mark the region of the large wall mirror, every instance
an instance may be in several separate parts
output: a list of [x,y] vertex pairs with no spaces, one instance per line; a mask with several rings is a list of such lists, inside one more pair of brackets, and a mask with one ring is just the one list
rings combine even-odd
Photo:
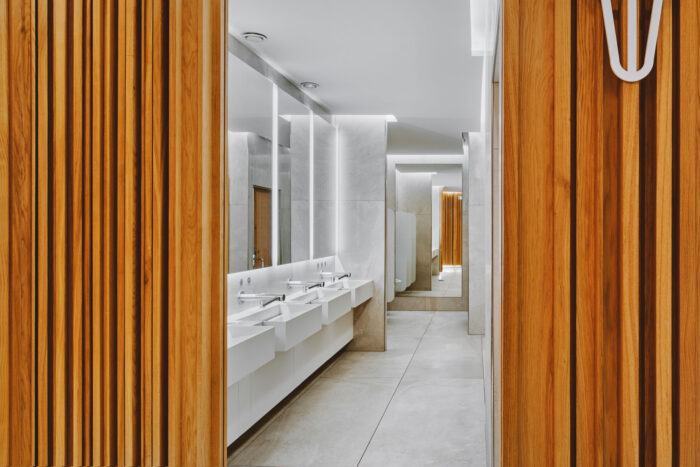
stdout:
[[[279,87],[269,78],[234,54],[229,53],[227,82],[228,104],[227,152],[228,162],[228,227],[229,233],[228,272],[232,273],[308,260],[316,256],[311,248],[324,257],[335,253],[335,130],[328,119],[317,116],[300,100],[304,95],[296,88],[290,89],[294,96]],[[314,217],[312,209],[313,200],[317,199],[315,193],[319,195],[319,215]],[[314,238],[319,238],[320,244],[315,249]]]
[[264,267],[272,265],[272,191],[273,85],[270,81],[236,57],[229,53],[227,74],[228,115],[227,130],[228,190],[229,273]]
[[280,89],[278,95],[278,127],[279,147],[278,166],[280,194],[279,214],[280,224],[280,265],[309,259],[310,217],[310,160],[311,156],[310,137],[310,127],[311,115],[309,109],[296,99]]
[[463,166],[459,164],[397,164],[395,169],[396,223],[395,288],[397,297],[421,296],[426,297],[462,297],[463,252],[465,248],[463,225],[466,204],[463,195]]
[[337,214],[337,135],[336,128],[327,119],[315,114],[313,121],[313,258],[320,258],[335,255],[337,238],[336,226]]

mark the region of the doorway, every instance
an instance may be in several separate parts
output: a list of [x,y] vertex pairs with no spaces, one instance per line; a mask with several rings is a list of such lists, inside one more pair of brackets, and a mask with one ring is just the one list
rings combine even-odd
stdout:
[[266,263],[271,265],[271,221],[272,217],[271,212],[271,190],[263,187],[254,186],[254,240],[253,261],[254,269],[264,268]]

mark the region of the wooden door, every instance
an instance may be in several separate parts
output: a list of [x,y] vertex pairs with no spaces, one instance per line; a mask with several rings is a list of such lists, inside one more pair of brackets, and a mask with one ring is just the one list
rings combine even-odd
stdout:
[[254,245],[256,260],[253,268],[259,268],[272,265],[271,250],[271,218],[272,214],[271,207],[271,190],[269,189],[255,186],[254,189]]
[[440,271],[442,271],[444,265],[455,266],[462,266],[462,219],[463,215],[462,206],[462,193],[458,193],[452,192],[448,193],[444,192],[441,199],[441,232],[440,255]]
[[[503,276],[501,310],[502,373],[501,452],[503,465],[625,465],[700,465],[700,267],[700,157],[700,3],[694,0],[664,0],[656,59],[652,73],[639,83],[623,82],[611,72],[600,0],[503,0]],[[627,1],[613,1],[621,50],[626,51]],[[639,1],[640,53],[644,54],[652,1]]]

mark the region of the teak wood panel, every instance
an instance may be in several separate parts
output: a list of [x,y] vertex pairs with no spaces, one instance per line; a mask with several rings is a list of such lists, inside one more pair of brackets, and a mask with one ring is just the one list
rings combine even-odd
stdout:
[[224,1],[171,3],[158,0],[44,2],[13,0],[0,5],[0,222],[0,419],[0,465],[224,465],[224,366],[223,103]]
[[450,192],[452,193],[442,193],[441,200],[441,228],[440,233],[441,237],[440,250],[440,272],[444,265],[462,265],[462,219],[463,215],[462,206],[462,193]]
[[32,465],[34,458],[34,417],[35,413],[34,374],[34,292],[33,241],[35,229],[34,218],[34,185],[33,160],[35,131],[32,108],[34,104],[31,82],[34,71],[33,57],[34,51],[32,28],[33,6],[31,1],[3,2],[0,6],[0,465]]
[[[700,2],[665,0],[653,73],[640,83],[624,83],[611,72],[600,1],[504,0],[504,127],[503,154],[504,217],[502,323],[502,458],[505,465],[697,465],[700,460],[700,319],[700,204],[697,187],[700,182],[700,58]],[[614,1],[616,26],[623,58],[626,54],[627,1]],[[642,1],[638,12],[640,64],[646,44],[652,1]]]

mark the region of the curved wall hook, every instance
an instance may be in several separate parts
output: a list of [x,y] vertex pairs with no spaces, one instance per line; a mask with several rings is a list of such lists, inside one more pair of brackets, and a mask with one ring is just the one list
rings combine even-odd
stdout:
[[601,0],[603,15],[612,71],[621,79],[628,82],[637,82],[645,78],[651,71],[654,64],[663,0],[654,0],[653,5],[643,65],[640,70],[637,66],[637,53],[638,35],[637,16],[638,0],[626,0],[628,4],[627,43],[627,70],[622,66],[618,49],[618,45],[611,0]]

